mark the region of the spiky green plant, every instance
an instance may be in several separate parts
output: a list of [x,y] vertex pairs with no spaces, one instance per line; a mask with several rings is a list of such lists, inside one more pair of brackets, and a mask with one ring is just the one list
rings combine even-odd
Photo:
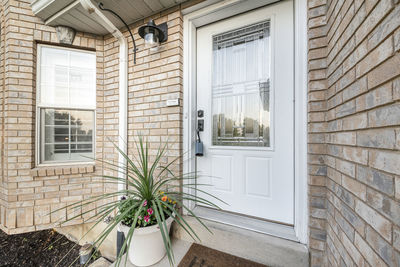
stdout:
[[[112,171],[125,174],[125,179],[115,176],[103,176],[104,182],[110,184],[126,183],[125,189],[92,197],[86,200],[71,204],[66,208],[82,208],[99,202],[103,203],[95,208],[91,208],[67,220],[67,222],[94,211],[96,214],[87,219],[94,220],[94,225],[90,228],[89,232],[100,223],[117,212],[117,214],[98,236],[92,245],[98,249],[111,232],[121,223],[127,224],[131,227],[126,237],[116,261],[116,266],[120,265],[124,252],[129,253],[129,248],[136,227],[153,225],[141,222],[144,209],[151,207],[154,212],[153,224],[157,224],[160,230],[170,265],[174,265],[174,255],[166,221],[167,217],[172,217],[175,222],[186,231],[193,240],[200,241],[197,234],[181,214],[179,210],[184,210],[194,218],[211,233],[210,229],[183,202],[190,201],[219,209],[217,205],[206,199],[198,196],[199,192],[210,196],[224,203],[223,201],[198,188],[199,184],[196,183],[196,173],[178,174],[172,170],[172,166],[182,157],[177,157],[165,166],[161,163],[167,152],[168,143],[159,146],[156,156],[151,157],[149,153],[149,143],[140,136],[135,143],[137,155],[131,159],[119,148],[115,146],[118,151],[126,160],[127,164],[122,169],[119,165],[109,162],[101,161]],[[188,188],[187,192],[181,188]],[[166,196],[169,201],[164,201]]]

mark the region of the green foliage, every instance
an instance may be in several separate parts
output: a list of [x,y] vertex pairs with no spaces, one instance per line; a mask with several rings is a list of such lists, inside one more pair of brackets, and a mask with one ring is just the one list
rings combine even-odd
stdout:
[[[99,235],[93,244],[97,249],[112,231],[121,223],[131,227],[122,246],[121,252],[117,255],[116,266],[120,265],[123,254],[131,243],[134,231],[138,227],[145,227],[158,224],[171,267],[174,263],[174,255],[166,221],[168,217],[172,216],[175,222],[181,227],[196,241],[200,241],[198,236],[185,219],[180,213],[180,209],[184,210],[193,217],[211,233],[207,227],[183,202],[190,201],[219,209],[219,207],[208,200],[198,196],[198,192],[209,194],[196,186],[196,173],[178,174],[172,170],[172,166],[181,158],[178,157],[166,165],[161,164],[166,155],[167,143],[159,147],[156,155],[151,157],[149,153],[149,143],[140,138],[135,144],[138,154],[131,159],[119,148],[115,146],[118,151],[127,161],[127,165],[122,168],[113,163],[102,161],[110,170],[123,174],[125,179],[115,176],[103,176],[105,183],[115,184],[122,183],[127,184],[125,189],[92,197],[86,200],[66,206],[70,208],[81,208],[99,202],[96,208],[86,208],[82,215],[96,211],[96,215],[91,216],[88,220],[93,219],[97,222],[90,228],[89,232],[101,222],[117,211],[117,215]],[[80,214],[67,220],[67,222],[82,216]],[[184,187],[191,190],[180,190]],[[216,200],[223,201],[215,197]]]
[[[146,200],[143,206],[144,207],[139,214],[135,228],[142,227],[151,226],[157,224],[157,219],[154,211],[154,207]],[[122,202],[130,202],[126,206],[122,207],[117,216],[120,216],[122,218],[117,218],[117,220],[121,219],[122,224],[131,227],[135,219],[136,211],[135,209],[133,212],[129,212],[124,216],[121,215],[134,204],[132,199],[127,199],[123,196]],[[162,201],[174,206],[174,209],[176,206],[176,202],[171,200],[164,192],[160,191],[159,194]],[[161,211],[167,220],[169,218],[167,206],[163,202],[162,209]]]

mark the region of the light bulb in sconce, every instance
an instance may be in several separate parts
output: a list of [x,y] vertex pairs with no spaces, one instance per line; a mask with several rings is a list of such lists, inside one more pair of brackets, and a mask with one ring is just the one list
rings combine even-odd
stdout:
[[167,23],[163,23],[159,25],[156,25],[153,20],[151,20],[145,25],[140,27],[138,31],[139,35],[144,39],[144,42],[145,48],[149,48],[154,51],[158,50],[160,43],[167,41],[168,37],[168,28]]

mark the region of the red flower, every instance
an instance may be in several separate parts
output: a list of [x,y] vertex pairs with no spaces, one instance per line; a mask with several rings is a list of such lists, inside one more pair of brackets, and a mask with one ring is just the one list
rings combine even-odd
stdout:
[[148,215],[144,216],[144,220],[147,224],[150,220],[150,216],[146,216]]
[[153,213],[153,209],[152,208],[148,208],[150,209],[147,209],[147,213],[150,215],[154,214]]

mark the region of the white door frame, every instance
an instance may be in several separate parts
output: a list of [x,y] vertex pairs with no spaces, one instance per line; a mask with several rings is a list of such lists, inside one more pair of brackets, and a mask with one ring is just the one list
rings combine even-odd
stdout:
[[[305,244],[308,242],[307,233],[308,217],[307,194],[307,83],[307,0],[293,0],[294,4],[294,38],[295,42],[294,47],[294,63],[294,91],[295,100],[294,107],[294,116],[295,124],[294,141],[295,145],[294,152],[294,160],[295,166],[294,170],[295,188],[294,197],[295,201],[294,206],[294,230],[298,241]],[[184,22],[183,26],[184,34],[184,95],[183,148],[184,152],[183,169],[184,172],[191,172],[195,170],[195,158],[194,154],[196,109],[196,28],[204,25],[272,3],[278,0],[228,0],[222,1],[203,7],[207,2],[212,3],[216,0],[210,0],[200,6],[204,8],[196,10],[196,6],[184,10]],[[191,203],[187,203],[191,207],[195,206]]]

